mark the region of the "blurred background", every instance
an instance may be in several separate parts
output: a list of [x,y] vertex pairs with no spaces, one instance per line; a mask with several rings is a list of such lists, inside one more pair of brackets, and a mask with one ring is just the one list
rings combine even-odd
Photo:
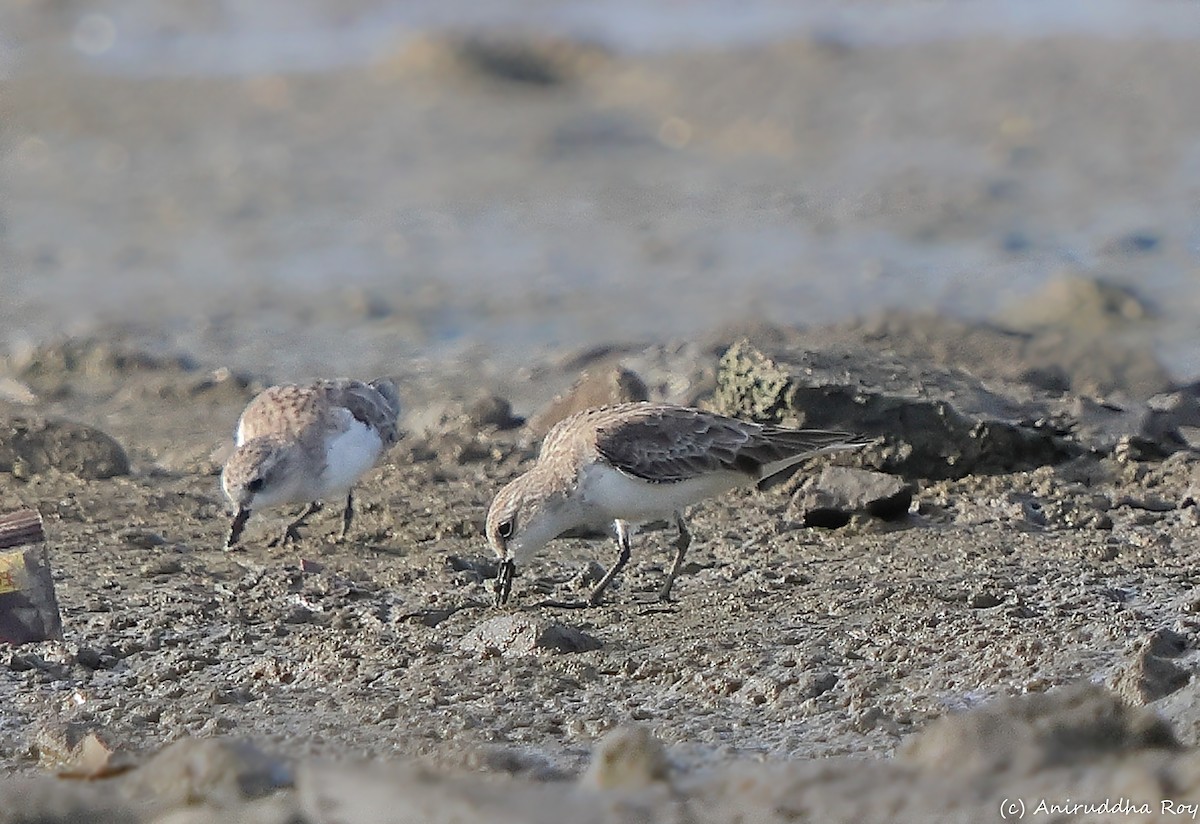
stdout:
[[12,350],[64,334],[120,335],[150,347],[279,378],[397,371],[396,364],[485,360],[498,369],[599,344],[683,339],[744,323],[820,324],[898,308],[994,319],[1037,297],[1056,278],[1076,274],[1130,287],[1145,301],[1135,326],[1180,380],[1200,376],[1200,43],[1200,7],[1192,0],[844,0],[488,0],[226,0],[127,0],[116,2],[8,0],[0,14],[2,153],[0,157],[0,343]]

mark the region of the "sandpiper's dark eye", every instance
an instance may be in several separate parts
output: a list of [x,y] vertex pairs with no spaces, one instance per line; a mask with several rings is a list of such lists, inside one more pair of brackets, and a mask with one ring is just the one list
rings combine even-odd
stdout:
[[247,482],[246,488],[249,492],[256,493],[260,492],[263,488],[265,484],[265,479],[261,478],[256,478],[248,483]]
[[498,526],[497,531],[498,536],[505,541],[513,535],[514,524],[513,520],[508,520],[503,522]]

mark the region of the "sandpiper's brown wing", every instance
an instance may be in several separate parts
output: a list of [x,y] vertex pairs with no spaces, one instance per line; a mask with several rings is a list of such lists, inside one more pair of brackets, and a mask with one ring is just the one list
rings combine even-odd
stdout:
[[370,383],[353,380],[327,381],[317,385],[332,406],[347,409],[354,418],[378,431],[385,446],[393,444],[399,439],[398,420],[400,405],[395,385],[390,381],[381,379]]
[[716,471],[736,471],[756,480],[762,477],[764,470],[777,471],[781,466],[818,452],[857,444],[849,433],[821,430],[795,430],[743,421],[685,407],[647,404],[634,407],[615,407],[608,420],[597,420],[596,447],[601,456],[621,471],[655,483],[678,482]]

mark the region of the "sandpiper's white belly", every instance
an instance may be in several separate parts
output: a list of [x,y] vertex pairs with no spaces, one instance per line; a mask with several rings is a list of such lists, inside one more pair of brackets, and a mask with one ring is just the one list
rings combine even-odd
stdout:
[[348,491],[360,477],[372,468],[382,452],[383,444],[381,437],[375,429],[355,419],[346,430],[326,438],[325,468],[320,477],[321,497]]
[[652,483],[622,472],[599,462],[584,470],[579,490],[583,502],[587,508],[601,514],[600,521],[624,520],[635,523],[664,518],[693,504],[748,482],[746,475],[734,472],[718,472],[706,474],[692,479],[667,483]]

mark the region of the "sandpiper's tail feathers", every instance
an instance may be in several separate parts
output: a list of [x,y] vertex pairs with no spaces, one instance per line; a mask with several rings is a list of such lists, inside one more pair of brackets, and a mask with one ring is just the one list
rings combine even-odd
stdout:
[[399,416],[401,409],[401,403],[395,383],[390,379],[384,378],[380,378],[370,382],[369,385],[381,394],[391,408],[395,417]]
[[355,380],[330,381],[322,384],[331,402],[348,410],[358,420],[368,424],[377,430],[387,447],[399,440],[398,418],[400,411],[400,403],[398,393],[394,383],[386,379],[379,379],[368,383]]
[[767,425],[762,428],[761,436],[742,450],[739,459],[753,461],[759,477],[755,485],[761,490],[766,490],[787,480],[799,462],[814,456],[858,449],[870,444],[873,439],[845,432],[826,430],[794,430]]

